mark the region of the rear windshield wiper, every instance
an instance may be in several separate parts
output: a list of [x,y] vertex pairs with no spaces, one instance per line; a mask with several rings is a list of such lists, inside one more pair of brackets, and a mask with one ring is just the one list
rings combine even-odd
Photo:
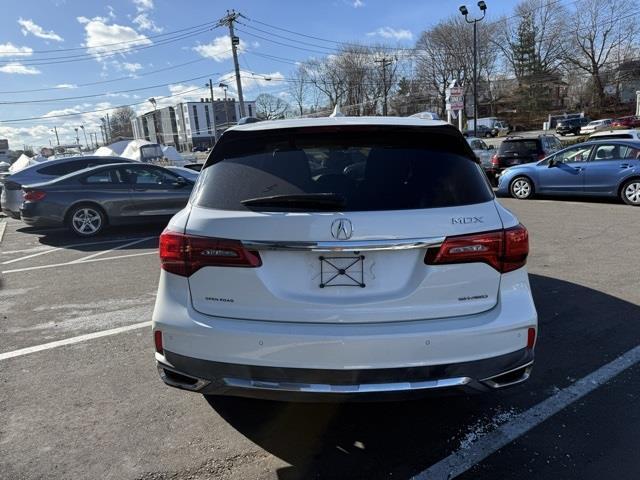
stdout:
[[346,205],[346,201],[343,196],[333,193],[313,193],[309,194],[286,194],[252,198],[241,201],[241,204],[248,207],[270,207],[268,206],[279,207],[310,208],[317,209],[343,209]]

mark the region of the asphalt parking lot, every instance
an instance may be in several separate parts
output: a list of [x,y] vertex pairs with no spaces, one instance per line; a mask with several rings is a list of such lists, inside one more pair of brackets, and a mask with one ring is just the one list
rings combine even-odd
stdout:
[[171,479],[246,478],[269,479],[322,478],[495,478],[639,478],[637,435],[640,428],[640,271],[637,252],[639,209],[612,202],[501,199],[529,229],[531,238],[529,273],[541,324],[533,377],[524,385],[484,395],[437,397],[407,402],[350,404],[289,404],[226,398],[211,399],[167,387],[159,380],[154,364],[150,322],[159,271],[155,250],[161,227],[112,230],[98,239],[78,240],[63,230],[33,230],[14,220],[0,219],[0,303],[0,478],[5,479]]

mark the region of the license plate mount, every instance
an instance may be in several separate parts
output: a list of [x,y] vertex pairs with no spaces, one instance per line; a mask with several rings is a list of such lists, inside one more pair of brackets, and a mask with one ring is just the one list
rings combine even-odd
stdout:
[[333,256],[329,257],[323,256],[319,256],[320,266],[320,288],[333,287],[356,287],[365,288],[364,277],[364,265],[365,255],[352,255],[350,256]]

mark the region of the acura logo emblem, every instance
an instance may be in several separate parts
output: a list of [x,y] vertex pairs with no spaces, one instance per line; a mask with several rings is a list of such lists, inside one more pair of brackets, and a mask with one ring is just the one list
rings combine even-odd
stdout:
[[331,227],[331,233],[332,237],[338,240],[347,240],[351,238],[353,231],[353,229],[351,221],[347,219],[337,219],[332,222]]

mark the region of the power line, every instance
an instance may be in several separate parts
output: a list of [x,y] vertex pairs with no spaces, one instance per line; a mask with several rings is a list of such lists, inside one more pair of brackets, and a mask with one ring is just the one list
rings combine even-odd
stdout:
[[148,44],[138,47],[128,47],[120,49],[112,50],[105,52],[95,51],[103,46],[91,47],[94,51],[93,53],[84,54],[59,57],[51,57],[47,59],[26,59],[4,60],[0,66],[5,66],[16,62],[30,66],[53,65],[99,59],[112,57],[119,54],[136,52],[169,44],[185,39],[194,37],[211,30],[216,27],[212,27],[176,37],[165,39],[160,42]]
[[[118,108],[129,107],[145,104],[149,101],[145,100],[139,102],[128,104],[86,111],[76,112],[63,114],[49,115],[34,117],[29,117],[13,119],[0,120],[0,124],[5,124],[16,123],[26,121],[46,120],[58,118],[70,117],[113,110]],[[184,91],[174,94],[157,97],[157,99],[164,99],[182,96],[193,92],[203,90],[205,87],[200,87]]]
[[[185,66],[205,61],[208,59],[204,58],[200,58],[191,61],[147,72],[139,73],[113,79],[99,81],[79,84],[73,84],[73,87],[59,86],[33,89],[6,91],[0,91],[0,94],[13,94],[30,93],[46,91],[65,90],[97,85],[111,83],[125,80],[136,79],[154,74],[179,68]],[[228,53],[231,50],[228,50],[222,53]]]
[[[146,39],[151,39],[163,37],[186,31],[200,28],[208,25],[213,27],[214,23],[210,21],[204,23],[181,29],[154,35],[145,36]],[[54,53],[69,51],[88,50],[93,47],[86,47],[75,47],[44,50],[34,50],[30,52],[31,54]],[[137,39],[139,40],[133,40],[117,42],[100,45],[100,47],[106,47],[118,45],[138,43],[145,40]],[[0,54],[5,55],[11,55],[16,53],[12,51],[0,51]]]

